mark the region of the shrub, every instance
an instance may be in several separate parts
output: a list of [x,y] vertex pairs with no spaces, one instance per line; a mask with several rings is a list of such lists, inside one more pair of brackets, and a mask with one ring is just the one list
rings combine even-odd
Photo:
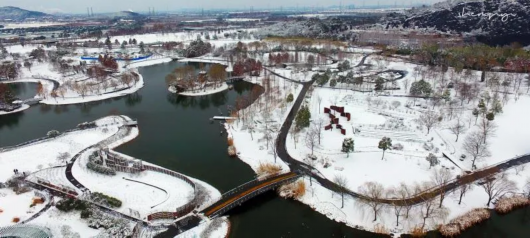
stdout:
[[527,198],[521,195],[516,195],[512,197],[504,197],[498,200],[495,204],[495,211],[496,211],[501,214],[505,214],[517,208],[526,206],[530,205],[530,200]]
[[295,119],[295,123],[297,128],[301,129],[307,127],[309,127],[310,123],[311,114],[308,107],[306,106],[302,106],[302,107],[298,112]]
[[337,81],[335,79],[331,79],[333,80],[330,80],[330,85],[331,87],[335,87],[337,85]]
[[413,227],[410,231],[410,235],[413,237],[425,237],[427,231],[420,226],[417,226]]
[[88,209],[86,210],[81,211],[80,217],[84,219],[91,217],[89,216],[92,215],[92,211]]
[[294,99],[294,97],[292,93],[291,93],[287,96],[286,101],[288,102],[292,102]]
[[72,198],[68,198],[60,201],[56,204],[56,208],[61,211],[66,212],[68,212],[74,210],[83,211],[88,209],[90,207],[89,206],[85,201],[79,200]]
[[110,176],[116,175],[116,171],[112,168],[106,167],[102,165],[103,163],[102,159],[98,156],[96,152],[93,153],[95,154],[90,155],[88,160],[87,167],[89,169],[95,172],[107,175],[112,175]]
[[449,222],[448,224],[440,226],[439,230],[442,235],[452,237],[459,235],[463,231],[485,220],[489,219],[491,213],[487,209],[483,208],[477,208],[479,209],[474,209],[469,212],[454,219]]
[[12,220],[13,223],[18,223],[20,220],[20,218],[18,217],[14,217]]
[[282,168],[278,165],[266,163],[267,164],[260,164],[256,172],[259,177],[273,175],[277,174],[282,171]]
[[230,146],[233,146],[234,145],[233,138],[231,137],[229,137],[227,143],[228,141],[228,145]]
[[49,137],[56,137],[60,135],[60,132],[56,130],[52,130],[48,132],[47,135]]
[[296,181],[296,182],[281,186],[279,189],[279,193],[281,197],[289,198],[298,199],[305,195],[306,188],[305,185],[305,181],[301,180]]
[[380,234],[384,234],[386,235],[390,234],[389,231],[384,225],[380,224],[376,224],[374,227],[374,233]]
[[112,207],[116,207],[117,208],[121,207],[122,203],[122,201],[116,198],[97,192],[92,193],[92,195],[93,199],[103,199],[105,203]]

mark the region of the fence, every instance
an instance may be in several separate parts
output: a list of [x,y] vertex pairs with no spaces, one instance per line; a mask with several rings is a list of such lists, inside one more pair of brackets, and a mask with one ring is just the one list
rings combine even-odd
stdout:
[[163,173],[177,178],[182,180],[188,184],[193,188],[195,197],[189,202],[177,208],[175,212],[158,212],[148,215],[148,221],[160,219],[172,219],[183,216],[191,212],[196,208],[198,201],[197,191],[195,183],[185,176],[179,173],[163,168],[153,166],[149,165],[143,165],[143,169],[145,170]]

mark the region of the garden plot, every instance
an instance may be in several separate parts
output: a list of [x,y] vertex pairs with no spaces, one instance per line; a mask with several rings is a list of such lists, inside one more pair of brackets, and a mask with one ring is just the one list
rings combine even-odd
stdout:
[[193,197],[194,191],[190,185],[179,179],[165,174],[149,171],[144,171],[137,175],[119,172],[114,176],[109,176],[97,173],[85,167],[89,156],[93,150],[89,150],[83,153],[75,163],[72,169],[73,176],[82,184],[93,192],[99,192],[116,198],[122,201],[122,206],[116,210],[129,215],[131,210],[139,212],[140,219],[146,219],[147,215],[153,213],[161,211],[173,211],[178,207],[183,205],[190,201]]

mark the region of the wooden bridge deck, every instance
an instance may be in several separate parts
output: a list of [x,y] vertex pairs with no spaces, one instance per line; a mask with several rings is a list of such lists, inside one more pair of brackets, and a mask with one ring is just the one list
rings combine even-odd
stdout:
[[222,199],[202,211],[206,217],[212,217],[216,215],[220,211],[229,206],[237,202],[237,201],[272,185],[277,185],[295,178],[299,176],[296,172],[290,172],[289,173],[283,174],[273,177],[267,179],[250,188]]

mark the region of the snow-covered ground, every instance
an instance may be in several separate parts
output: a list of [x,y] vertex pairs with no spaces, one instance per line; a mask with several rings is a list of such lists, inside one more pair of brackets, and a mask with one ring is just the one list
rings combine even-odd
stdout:
[[[216,88],[210,86],[210,87],[203,88],[199,90],[195,91],[190,91],[179,93],[179,95],[186,96],[200,96],[213,94],[227,90],[229,88],[228,84],[224,83],[222,83],[222,85]],[[169,91],[175,93],[170,88]]]
[[24,104],[19,108],[15,110],[11,111],[8,111],[10,112],[0,110],[0,115],[4,115],[11,114],[23,111],[29,108],[30,106],[26,104]]
[[[80,211],[63,212],[52,206],[50,209],[41,215],[30,222],[29,224],[42,226],[47,228],[51,231],[54,236],[58,237],[62,237],[62,230],[64,226],[70,227],[71,232],[79,234],[81,238],[97,237],[103,229],[95,229],[88,227],[88,223],[84,219],[80,218]],[[133,224],[131,221],[131,227]]]
[[0,227],[14,225],[13,218],[19,218],[20,222],[25,220],[29,218],[37,212],[41,210],[49,201],[45,201],[45,204],[38,204],[33,207],[30,207],[35,197],[33,191],[31,191],[17,195],[13,190],[6,188],[2,188],[0,191]]
[[[457,137],[448,130],[449,126],[455,123],[456,115],[450,116],[444,111],[443,121],[428,133],[426,128],[419,125],[418,118],[434,107],[422,99],[409,99],[403,96],[409,93],[403,89],[406,82],[408,86],[422,76],[414,72],[418,65],[371,55],[364,63],[373,65],[372,72],[389,69],[404,70],[408,72],[404,78],[392,84],[401,87],[385,96],[372,93],[362,93],[345,90],[317,88],[307,94],[305,103],[310,108],[312,125],[322,118],[324,126],[329,124],[329,116],[323,113],[323,108],[333,105],[345,107],[345,112],[351,113],[351,122],[337,114],[340,123],[346,130],[346,135],[341,135],[338,129],[323,131],[321,140],[315,147],[313,153],[318,159],[314,166],[327,178],[332,181],[337,176],[343,176],[347,179],[346,187],[353,191],[359,191],[360,186],[367,182],[378,182],[386,189],[405,184],[411,187],[432,181],[433,171],[442,168],[449,169],[452,179],[471,169],[471,162],[469,158],[463,161],[458,160],[461,154],[466,154],[461,144],[471,131],[478,130],[474,123],[475,119],[471,112],[474,106],[466,103],[456,113],[465,123],[467,131],[461,134],[459,142],[454,142]],[[376,225],[382,225],[396,233],[407,233],[413,227],[422,223],[420,205],[413,208],[408,219],[400,218],[400,224],[396,227],[396,218],[391,207],[387,205],[374,223],[373,213],[358,201],[346,195],[344,208],[341,208],[341,197],[313,182],[313,186],[307,186],[306,195],[299,200],[331,218],[345,223],[352,227],[359,226],[367,230],[374,230]],[[477,163],[479,168],[506,161],[516,156],[529,153],[528,147],[524,145],[524,138],[530,134],[530,129],[520,126],[524,119],[520,113],[530,106],[530,97],[522,93],[516,101],[512,98],[504,104],[503,113],[497,114],[494,121],[499,128],[487,144],[492,154]],[[255,152],[267,145],[261,136],[256,136],[258,129],[253,132],[253,141],[247,126],[238,126],[235,122],[227,126],[241,159],[255,170],[260,161],[274,161],[273,153],[264,153],[260,157]],[[433,229],[439,224],[447,221],[475,208],[486,207],[487,195],[484,189],[474,184],[471,191],[467,192],[459,206],[457,192],[449,194],[443,203],[446,216],[435,219],[428,219],[427,228]],[[289,134],[287,141],[287,147],[290,154],[296,159],[307,162],[307,156],[312,153],[305,139],[307,128],[297,135]],[[506,172],[507,179],[515,181],[520,192],[530,176],[528,169],[517,171],[512,169]],[[382,161],[383,151],[377,147],[382,137],[391,137],[393,145],[402,144],[403,150],[387,150]],[[343,138],[353,138],[355,143],[355,152],[348,154],[341,152]],[[437,156],[440,163],[432,167],[425,157],[431,153]],[[289,78],[291,69],[273,69]],[[442,152],[452,157],[457,166],[442,156]],[[467,81],[477,80],[479,73],[475,71]],[[425,79],[434,84],[433,88],[439,87],[433,79]],[[439,111],[446,104],[442,103],[434,108]],[[451,97],[457,98],[454,89],[450,89]],[[263,120],[259,114],[252,120]],[[373,51],[363,49],[361,52],[368,53]],[[505,74],[499,74],[500,78],[509,76]],[[331,165],[324,169],[325,162]],[[362,85],[369,89],[372,85]],[[278,108],[272,112],[278,114]],[[445,75],[449,79],[450,72]],[[359,56],[352,56],[358,60]]]
[[[285,98],[292,93],[295,99],[300,92],[303,86],[276,77],[276,80],[270,80],[277,84],[270,89],[279,92],[277,99],[279,103],[269,104],[269,108],[270,112],[266,112],[267,110],[258,106],[265,103],[266,91],[253,105],[238,114],[242,117],[247,114],[247,119],[239,119],[234,122],[229,124],[225,124],[229,138],[233,138],[234,145],[237,151],[239,159],[248,164],[256,171],[260,164],[275,164],[281,166],[285,172],[290,168],[279,158],[275,159],[272,153],[274,140],[281,126],[288,114],[294,102],[286,103]],[[253,79],[244,79],[250,82],[261,85],[263,85],[263,77]],[[266,135],[270,136],[269,142],[269,146],[267,146]],[[249,134],[249,127],[253,132]]]
[[118,130],[118,126],[109,126],[107,127],[100,127],[93,129],[81,130],[68,133],[61,135],[56,138],[39,142],[4,152],[0,152],[0,181],[7,181],[13,174],[13,170],[17,169],[21,172],[34,172],[39,170],[57,165],[64,165],[64,162],[61,163],[57,158],[60,153],[68,152],[71,157],[84,149],[97,143],[113,135]]
[[188,202],[193,198],[193,188],[182,180],[176,178],[162,173],[147,171],[142,172],[136,175],[127,173],[118,172],[113,176],[108,176],[96,173],[85,167],[88,161],[88,157],[94,150],[87,150],[75,163],[72,172],[75,178],[82,184],[93,192],[100,192],[119,199],[123,202],[122,207],[116,210],[129,215],[129,208],[140,213],[140,219],[147,220],[147,215],[161,211],[171,211]]
[[174,238],[193,238],[197,237],[206,238],[222,238],[227,237],[230,225],[229,221],[227,217],[216,218],[217,221],[212,220],[203,222],[198,226],[194,228],[182,233]]

